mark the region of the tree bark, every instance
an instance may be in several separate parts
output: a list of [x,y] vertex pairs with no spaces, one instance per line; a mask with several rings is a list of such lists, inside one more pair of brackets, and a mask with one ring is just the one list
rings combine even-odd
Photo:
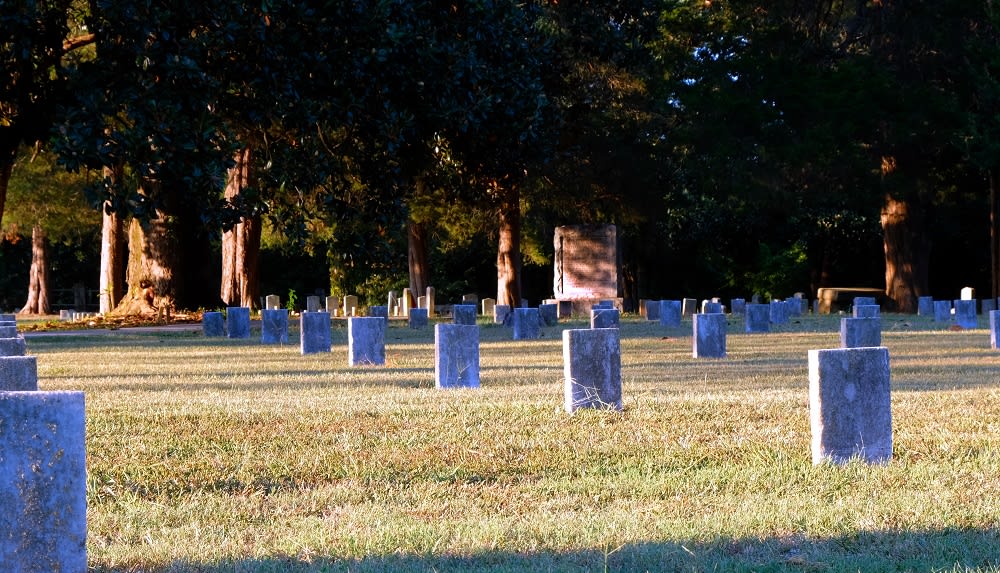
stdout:
[[125,277],[126,246],[124,234],[124,226],[119,214],[104,209],[102,215],[102,240],[99,285],[100,296],[99,305],[99,313],[104,314],[111,312],[121,300],[124,295]]
[[[222,273],[220,295],[223,302],[230,306],[244,306],[257,309],[260,305],[259,272],[259,256],[261,236],[261,220],[259,216],[245,217],[230,230],[224,231],[222,239]],[[229,170],[225,194],[226,200],[234,201],[248,184],[251,166],[251,154],[249,148],[245,148],[236,153],[234,166]]]
[[881,214],[881,221],[886,267],[885,275],[886,285],[886,294],[892,307],[899,312],[911,313],[916,311],[918,297],[928,293],[928,264],[930,246],[925,234],[923,218],[919,207],[904,199],[895,198],[887,193]]
[[996,175],[994,169],[988,170],[989,196],[990,238],[991,288],[991,296],[994,300],[1000,297],[1000,212],[1000,197],[998,197],[996,186]]
[[174,270],[177,266],[176,239],[164,214],[158,212],[158,217],[145,223],[133,218],[130,223],[128,235],[128,261],[126,275],[127,291],[124,297],[111,313],[113,315],[131,315],[154,316],[165,313],[169,314],[173,308],[175,296],[174,279]]
[[27,302],[21,310],[20,314],[38,315],[51,313],[51,309],[48,296],[48,265],[47,258],[48,242],[45,232],[40,225],[34,224],[32,231],[32,261],[29,276],[29,285]]
[[[7,193],[11,176],[12,176],[14,160],[16,156],[16,149],[9,154],[9,157],[0,157],[0,225],[2,225],[2,219],[4,212]],[[2,154],[7,155],[6,150]]]
[[497,304],[508,305],[513,308],[521,305],[521,266],[520,241],[521,224],[520,201],[520,194],[518,188],[514,187],[500,192],[499,212],[498,250],[497,255]]
[[407,221],[408,252],[409,284],[413,296],[422,296],[430,282],[428,258],[428,234],[426,226],[411,219]]

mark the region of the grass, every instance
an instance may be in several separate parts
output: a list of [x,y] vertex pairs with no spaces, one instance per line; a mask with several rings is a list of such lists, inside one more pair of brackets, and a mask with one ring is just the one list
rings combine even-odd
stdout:
[[806,350],[839,346],[837,317],[804,317],[769,334],[747,335],[731,323],[727,359],[692,359],[690,322],[675,330],[629,318],[621,324],[624,412],[562,412],[561,328],[585,326],[580,321],[545,330],[542,340],[513,342],[507,329],[484,324],[481,333],[481,389],[438,391],[433,386],[433,330],[414,331],[395,325],[389,330],[386,367],[347,368],[345,328],[335,326],[333,354],[301,356],[295,346],[262,346],[259,342],[204,338],[194,332],[146,333],[115,332],[29,338],[29,352],[38,356],[39,386],[44,390],[84,390],[87,402],[89,561],[94,572],[548,571],[1000,571],[1000,354],[990,349],[987,329],[953,332],[919,317],[884,316],[882,343],[891,350],[894,460],[886,465],[812,466],[809,441]]

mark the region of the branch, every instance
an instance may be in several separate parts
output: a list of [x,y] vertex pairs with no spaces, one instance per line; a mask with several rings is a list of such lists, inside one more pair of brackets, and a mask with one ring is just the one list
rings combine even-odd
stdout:
[[63,46],[63,52],[66,53],[78,48],[94,43],[96,40],[96,35],[93,33],[73,37],[64,41]]

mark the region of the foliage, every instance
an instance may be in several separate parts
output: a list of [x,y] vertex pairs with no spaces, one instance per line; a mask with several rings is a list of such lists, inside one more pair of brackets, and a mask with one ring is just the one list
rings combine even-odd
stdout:
[[91,242],[80,240],[84,236],[94,236],[100,232],[100,214],[89,208],[83,191],[94,176],[89,173],[69,173],[57,166],[55,157],[47,150],[22,148],[11,178],[8,197],[10,202],[5,214],[4,233],[6,237],[30,237],[34,225],[38,224],[43,228],[48,239],[53,242],[76,243]]

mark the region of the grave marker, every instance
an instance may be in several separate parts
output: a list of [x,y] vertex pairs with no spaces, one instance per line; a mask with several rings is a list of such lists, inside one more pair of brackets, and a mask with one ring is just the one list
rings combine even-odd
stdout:
[[878,305],[876,297],[866,296],[856,296],[853,300],[852,304],[855,306],[860,305]]
[[975,300],[976,296],[975,295],[975,289],[972,287],[963,287],[960,292],[960,299],[966,301],[971,300]]
[[661,301],[657,300],[647,300],[645,303],[645,316],[647,320],[652,321],[659,321],[660,317]]
[[329,313],[323,312],[307,312],[300,315],[300,351],[302,355],[327,352],[331,352],[331,318]]
[[319,312],[320,310],[321,300],[320,296],[312,295],[307,296],[306,303],[307,304],[306,311],[309,312]]
[[707,300],[702,302],[702,307],[701,314],[711,314],[724,313],[724,308],[720,302],[708,301]]
[[553,292],[556,300],[586,301],[604,298],[616,298],[619,294],[619,274],[620,262],[618,254],[618,239],[617,230],[614,225],[572,225],[556,227],[554,231]]
[[770,304],[765,304],[751,303],[746,305],[745,324],[745,333],[766,333],[770,331]]
[[692,316],[697,313],[697,300],[692,298],[682,298],[682,316]]
[[422,329],[428,325],[428,312],[426,308],[414,308],[410,310],[410,314],[408,318],[408,326],[412,329]]
[[358,297],[355,295],[345,295],[343,298],[343,316],[348,317],[352,317],[357,314],[358,302]]
[[566,412],[572,413],[581,408],[590,408],[623,410],[622,396],[620,342],[618,328],[586,330],[578,329],[568,329],[563,331],[564,389],[564,408]]
[[879,305],[854,305],[852,311],[854,318],[872,318],[880,316],[880,309]]
[[513,340],[523,340],[538,339],[540,336],[540,316],[537,308],[515,308],[513,311]]
[[228,307],[227,310],[226,320],[227,336],[231,339],[250,339],[250,307]]
[[224,319],[223,318],[222,312],[214,311],[205,311],[202,316],[202,324],[204,337],[221,337],[225,335]]
[[918,297],[918,316],[934,316],[934,304],[933,297],[927,296]]
[[480,372],[479,327],[475,325],[453,324],[440,323],[435,325],[435,386],[440,389],[453,388],[478,388],[480,384]]
[[558,325],[558,304],[540,304],[538,308],[540,319],[545,325],[550,327]]
[[288,344],[288,325],[289,311],[286,309],[264,309],[262,312],[262,336],[261,341],[265,344]]
[[990,335],[991,349],[1000,349],[1000,311],[995,310],[990,312],[989,316],[990,324]]
[[841,318],[840,334],[841,348],[876,347],[881,346],[881,319],[878,317],[861,317],[857,318]]
[[693,317],[693,358],[724,358],[726,354],[726,329],[727,323],[725,315],[720,313],[713,313],[709,314],[698,314]]
[[340,298],[337,296],[327,296],[325,300],[325,308],[326,312],[333,316],[337,316],[338,312],[340,309]]
[[414,297],[411,288],[403,288],[401,296],[401,300],[402,312],[404,317],[408,317],[410,311],[414,306]]
[[934,318],[935,322],[950,322],[951,318],[951,305],[950,301],[934,301]]
[[954,318],[957,325],[965,329],[973,329],[977,328],[978,324],[976,309],[976,302],[974,299],[954,300]]
[[785,324],[788,320],[788,306],[784,301],[778,300],[772,300],[769,304],[769,319],[772,324]]
[[493,317],[496,304],[496,300],[492,298],[484,298],[481,302],[481,315],[488,317]]
[[[0,358],[0,392],[15,391],[38,391],[37,376],[37,362],[35,356],[6,356]],[[0,457],[2,457],[2,450],[0,450]]]
[[620,312],[614,308],[603,308],[595,307],[591,310],[590,329],[605,328],[619,328],[620,324]]
[[265,296],[265,309],[277,309],[281,308],[280,296],[275,294]]
[[435,290],[433,286],[428,286],[425,291],[426,301],[426,307],[428,310],[428,316],[431,317],[435,315]]
[[678,300],[664,300],[660,302],[660,325],[667,327],[678,327],[681,325],[682,311],[682,301]]
[[736,315],[741,315],[745,314],[746,300],[742,298],[735,298],[730,300],[730,310],[731,314]]
[[494,323],[497,324],[510,325],[511,315],[511,307],[508,305],[498,305],[500,304],[494,306]]
[[369,365],[383,365],[385,361],[385,322],[382,318],[366,317],[353,317],[348,319],[348,366]]
[[461,325],[476,325],[476,314],[477,308],[475,304],[457,304],[453,306],[453,323]]

